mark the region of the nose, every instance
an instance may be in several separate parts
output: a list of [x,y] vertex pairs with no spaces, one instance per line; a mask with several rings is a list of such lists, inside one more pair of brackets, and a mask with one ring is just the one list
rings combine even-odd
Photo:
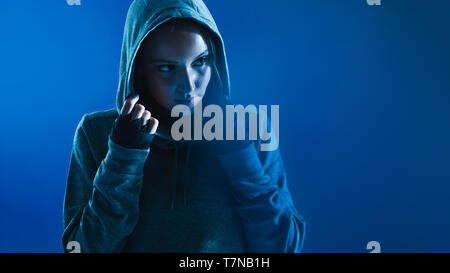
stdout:
[[194,92],[195,88],[195,81],[196,79],[195,72],[193,72],[189,67],[185,69],[184,70],[181,76],[181,84],[180,88],[184,95],[188,97],[189,96]]

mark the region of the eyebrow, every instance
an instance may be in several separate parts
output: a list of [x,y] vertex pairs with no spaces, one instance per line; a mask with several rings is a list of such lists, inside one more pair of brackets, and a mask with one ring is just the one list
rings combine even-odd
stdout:
[[[176,64],[179,62],[167,60],[161,59],[153,59],[152,58],[151,63],[165,63]],[[198,55],[195,59],[197,59],[204,56],[205,55],[209,54],[209,49],[206,49],[205,51]]]

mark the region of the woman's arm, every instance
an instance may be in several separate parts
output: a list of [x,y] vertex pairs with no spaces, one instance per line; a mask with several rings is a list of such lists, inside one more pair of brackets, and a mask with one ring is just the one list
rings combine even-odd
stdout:
[[287,185],[286,174],[279,150],[271,151],[263,151],[258,154],[254,145],[250,145],[245,148],[231,153],[217,155],[228,176],[237,205],[237,211],[241,218],[248,245],[249,252],[300,252],[303,244],[305,229],[305,222],[294,207]]
[[150,149],[135,149],[125,148],[115,143],[109,139],[108,143],[109,151],[97,169],[87,133],[89,130],[89,119],[84,115],[76,130],[70,164],[64,204],[64,231],[62,239],[63,247],[65,251],[69,241],[78,241],[81,247],[81,252],[121,252],[126,242],[126,237],[131,234],[137,222],[139,214],[139,199],[142,183],[144,165]]

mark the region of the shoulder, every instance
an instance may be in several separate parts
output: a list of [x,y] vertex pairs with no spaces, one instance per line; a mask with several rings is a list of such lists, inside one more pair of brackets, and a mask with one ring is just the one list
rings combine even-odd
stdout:
[[108,109],[110,110],[92,112],[84,115],[86,120],[91,124],[97,124],[95,125],[102,124],[112,122],[117,118],[118,114],[117,110],[115,109]]
[[82,129],[86,132],[97,132],[109,128],[111,128],[114,121],[118,115],[117,110],[113,109],[108,110],[92,112],[90,113],[84,114],[78,126],[78,127]]
[[109,110],[92,112],[90,113],[84,114],[81,120],[78,125],[77,134],[81,131],[85,136],[91,150],[94,156],[97,160],[101,160],[105,155],[107,151],[108,147],[108,138],[112,128],[114,122],[118,115],[117,109],[111,109]]

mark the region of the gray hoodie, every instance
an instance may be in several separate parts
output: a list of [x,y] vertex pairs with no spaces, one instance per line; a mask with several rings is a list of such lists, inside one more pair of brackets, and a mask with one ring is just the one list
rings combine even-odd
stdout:
[[82,252],[300,252],[303,243],[305,223],[294,207],[287,185],[286,175],[279,150],[271,151],[260,151],[260,141],[235,152],[213,156],[204,152],[191,142],[173,140],[170,136],[157,133],[150,148],[146,150],[125,148],[113,142],[109,137],[113,123],[119,114],[126,97],[135,92],[132,82],[135,57],[141,43],[157,26],[173,18],[192,18],[205,25],[214,33],[218,68],[223,84],[222,94],[227,99],[231,96],[227,64],[223,41],[212,17],[202,0],[134,0],[129,9],[125,26],[120,66],[116,109],[90,113],[83,116],[76,130],[68,175],[64,206],[64,232],[62,238],[63,248],[68,252],[67,245],[70,241],[79,242]]

